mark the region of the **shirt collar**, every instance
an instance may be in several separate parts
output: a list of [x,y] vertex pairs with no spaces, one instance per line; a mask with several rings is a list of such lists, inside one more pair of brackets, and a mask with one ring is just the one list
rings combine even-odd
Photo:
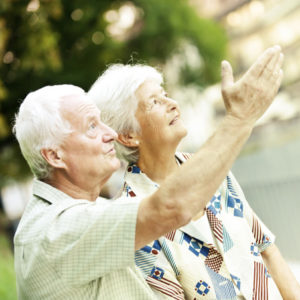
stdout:
[[[125,181],[130,185],[128,186],[133,186],[135,191],[139,194],[141,192],[143,193],[141,194],[146,194],[153,193],[159,186],[159,184],[150,179],[146,174],[141,171],[139,167],[135,164],[132,164],[127,167],[125,174]],[[180,152],[176,152],[175,157],[178,163],[181,164],[186,161],[186,159]]]
[[48,184],[39,180],[35,179],[34,178],[33,185],[33,194],[38,197],[43,199],[51,203],[55,203],[58,199],[59,201],[63,200],[67,200],[74,199],[63,192]]

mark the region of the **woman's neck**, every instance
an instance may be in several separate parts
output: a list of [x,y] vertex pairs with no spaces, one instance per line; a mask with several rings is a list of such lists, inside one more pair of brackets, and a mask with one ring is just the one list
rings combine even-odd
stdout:
[[178,165],[176,161],[175,156],[176,148],[172,150],[168,149],[157,149],[156,151],[152,148],[148,147],[144,149],[141,146],[139,154],[140,155],[137,164],[143,173],[145,173],[150,179],[159,184],[163,182],[165,178],[178,168]]
[[[175,158],[175,154],[176,148],[172,151],[169,149],[160,149],[154,152],[152,147],[148,147],[145,149],[151,149],[151,151],[146,151],[142,147],[140,150],[140,156],[137,164],[143,173],[145,173],[150,179],[159,184],[161,184],[167,176],[168,176],[179,167],[178,163],[177,163]],[[193,219],[194,222],[204,215],[205,211],[200,211]]]

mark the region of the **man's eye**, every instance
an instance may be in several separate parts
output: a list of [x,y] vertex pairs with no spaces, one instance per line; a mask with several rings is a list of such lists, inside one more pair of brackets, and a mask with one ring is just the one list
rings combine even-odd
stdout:
[[90,129],[94,129],[98,126],[94,123],[91,123],[89,127]]
[[158,103],[157,99],[153,99],[153,104],[157,104]]

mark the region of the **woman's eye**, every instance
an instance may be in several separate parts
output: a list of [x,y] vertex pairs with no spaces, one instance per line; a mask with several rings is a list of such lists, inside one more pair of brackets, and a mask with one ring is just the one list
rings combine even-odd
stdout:
[[155,98],[153,101],[153,104],[157,104],[158,102]]

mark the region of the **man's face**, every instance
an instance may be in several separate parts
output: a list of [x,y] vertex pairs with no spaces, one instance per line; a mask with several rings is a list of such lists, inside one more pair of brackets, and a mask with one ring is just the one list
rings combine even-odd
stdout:
[[66,166],[66,174],[72,182],[79,186],[89,186],[93,181],[102,185],[112,174],[116,170],[120,167],[120,162],[116,157],[113,142],[117,136],[116,132],[101,122],[99,110],[94,103],[84,96],[71,96],[63,100],[61,106],[62,117],[70,123],[72,132],[68,136],[61,147],[63,160]]

